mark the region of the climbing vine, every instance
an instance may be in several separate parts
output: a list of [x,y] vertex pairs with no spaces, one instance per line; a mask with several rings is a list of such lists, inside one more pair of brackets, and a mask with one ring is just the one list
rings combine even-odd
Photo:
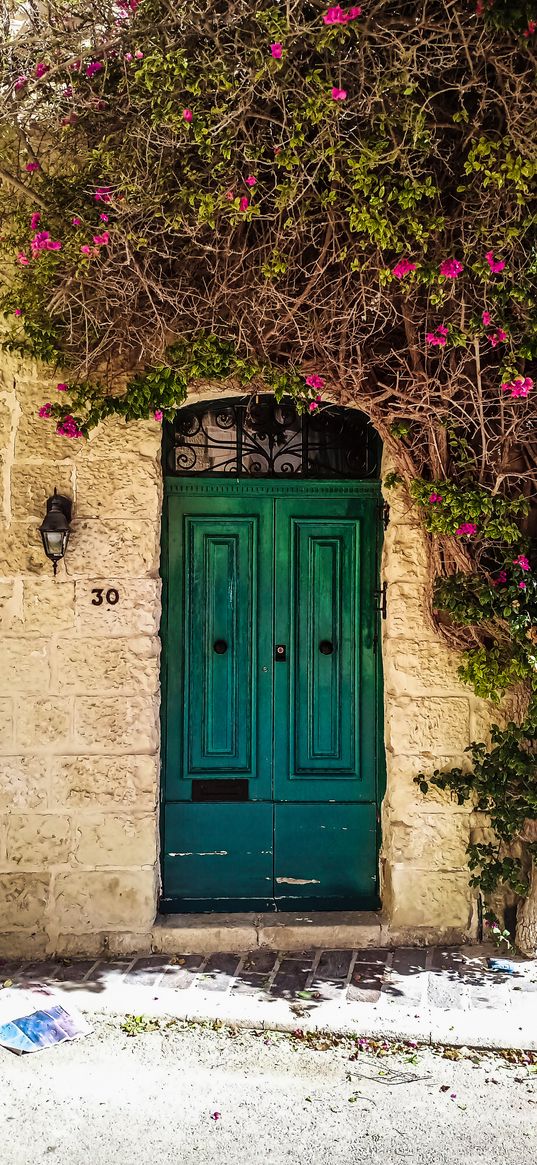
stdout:
[[533,850],[525,820],[535,818],[535,638],[537,621],[531,522],[537,475],[536,407],[537,303],[535,83],[537,18],[534,0],[366,0],[362,6],[328,6],[321,0],[233,0],[190,0],[188,6],[165,0],[51,0],[47,5],[8,3],[0,37],[0,305],[5,349],[45,360],[56,370],[57,386],[40,408],[44,425],[55,424],[58,439],[84,439],[98,422],[115,413],[127,420],[171,417],[195,380],[228,381],[245,394],[268,388],[314,411],[332,400],[361,407],[377,428],[395,464],[386,485],[407,489],[430,537],[434,614],[446,637],[468,648],[461,675],[479,694],[495,700],[517,683],[534,692],[525,723],[497,729],[491,752],[472,745],[473,776],[438,774],[432,779],[467,796],[471,787],[490,812],[501,845],[517,837],[526,855],[511,878],[510,856],[475,851],[470,858],[485,885],[495,871],[523,891]]

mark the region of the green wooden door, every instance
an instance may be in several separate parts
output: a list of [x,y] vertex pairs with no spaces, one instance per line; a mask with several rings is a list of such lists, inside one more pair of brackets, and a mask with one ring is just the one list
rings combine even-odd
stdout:
[[377,764],[378,653],[377,649],[378,483],[167,479],[165,579],[166,589],[163,847],[163,910],[267,910],[371,908],[377,904]]

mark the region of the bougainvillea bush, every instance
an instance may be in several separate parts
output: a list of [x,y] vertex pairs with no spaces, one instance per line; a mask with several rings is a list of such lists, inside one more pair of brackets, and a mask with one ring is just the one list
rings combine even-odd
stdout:
[[[531,884],[534,759],[536,735],[535,593],[530,517],[537,476],[536,108],[537,18],[534,4],[507,0],[366,0],[361,7],[289,0],[192,0],[187,4],[157,0],[52,0],[47,4],[6,4],[0,56],[0,309],[5,317],[5,346],[50,361],[58,370],[58,391],[42,407],[43,425],[56,425],[59,440],[84,438],[95,423],[114,412],[128,419],[171,416],[196,378],[232,381],[245,394],[264,385],[313,409],[330,400],[356,404],[370,416],[390,451],[395,467],[387,484],[409,490],[430,537],[437,617],[451,640],[472,644],[462,672],[481,694],[496,698],[515,683],[531,692],[526,719],[499,758],[480,805],[492,810],[506,798],[502,775],[508,763],[524,815],[499,835],[496,864],[515,835],[524,851],[512,881],[537,915],[537,873]],[[492,876],[493,860],[484,852],[473,859]],[[537,925],[525,945],[537,946]],[[455,774],[457,796],[467,788]]]

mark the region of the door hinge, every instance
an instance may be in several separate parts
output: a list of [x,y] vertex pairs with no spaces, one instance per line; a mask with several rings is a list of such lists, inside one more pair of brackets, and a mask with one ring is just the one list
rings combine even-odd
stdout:
[[387,619],[387,583],[385,580],[380,589],[374,592],[376,598],[380,600],[377,610],[380,612],[383,620]]

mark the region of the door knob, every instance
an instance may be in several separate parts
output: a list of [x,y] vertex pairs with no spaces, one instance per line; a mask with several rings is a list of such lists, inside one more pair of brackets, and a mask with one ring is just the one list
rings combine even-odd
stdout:
[[226,653],[227,649],[227,645],[226,641],[220,639],[215,641],[214,646],[214,652],[217,654],[222,655]]
[[328,655],[332,654],[334,650],[334,646],[332,642],[328,640],[322,640],[319,645],[320,652],[324,655]]

